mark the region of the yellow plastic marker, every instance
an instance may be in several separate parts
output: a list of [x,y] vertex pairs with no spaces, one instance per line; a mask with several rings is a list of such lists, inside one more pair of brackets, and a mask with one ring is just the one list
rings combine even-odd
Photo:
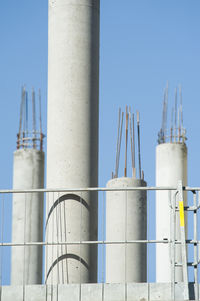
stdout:
[[184,227],[185,223],[184,218],[184,206],[183,201],[179,201],[179,205],[180,215],[180,226],[183,227]]

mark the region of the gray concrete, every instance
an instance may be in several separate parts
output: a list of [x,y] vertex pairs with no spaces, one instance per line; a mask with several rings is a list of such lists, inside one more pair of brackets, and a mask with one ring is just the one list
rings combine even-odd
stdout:
[[[43,241],[43,193],[35,193],[21,194],[13,194],[12,231],[12,243],[37,242]],[[35,149],[22,149],[14,152],[13,189],[25,189],[44,188],[44,153]],[[42,283],[42,246],[27,246],[25,247],[17,246],[12,247],[11,272],[11,284],[38,284]]]
[[[110,241],[141,240],[147,240],[147,206],[146,191],[108,191],[106,195],[106,240]],[[147,248],[146,244],[138,243],[132,244],[128,244],[118,244],[106,245],[106,283],[113,283],[136,282],[145,282],[147,279]],[[125,178],[118,178],[110,180],[107,184],[107,188],[146,187],[146,182],[142,180],[123,177]]]
[[[99,0],[49,0],[49,41],[48,64],[48,115],[47,148],[47,188],[55,188],[98,187],[98,130],[99,106]],[[51,207],[62,194],[49,198],[47,212],[48,220],[46,234],[46,241],[71,240],[97,240],[97,193],[85,193],[77,195],[67,195],[62,198],[63,202],[57,202],[57,206]],[[62,283],[97,282],[97,248],[86,246],[74,246],[66,248],[48,247],[46,254],[46,272],[48,283]],[[85,261],[85,265],[80,262],[80,258]],[[59,228],[57,223],[59,219]]]
[[[46,285],[17,286],[6,286],[1,288],[1,301],[65,301],[135,301],[158,301],[158,300],[162,301],[173,300],[172,285],[169,283],[143,283],[111,284],[84,284],[52,285],[44,286]],[[175,285],[175,300],[184,300],[184,283],[180,283]],[[195,300],[194,289],[194,283],[189,283],[190,300]]]
[[[165,143],[157,146],[156,151],[156,186],[170,186],[175,187],[178,185],[178,181],[182,180],[184,186],[187,185],[187,146],[183,143]],[[169,195],[169,191],[156,191],[156,240],[171,239],[172,237],[172,220],[170,216],[171,212],[170,206],[171,206]],[[157,282],[171,282],[171,265],[172,255],[170,245],[164,244],[156,244],[156,276]],[[179,282],[183,281],[182,267],[176,267],[175,274],[175,280]],[[181,249],[180,245],[175,247],[176,255],[175,259],[178,263],[182,262]],[[176,219],[176,239],[180,241],[180,232],[179,215],[177,212]],[[188,195],[184,194],[184,204],[187,205],[187,196]],[[187,216],[185,214],[186,223],[187,227]]]

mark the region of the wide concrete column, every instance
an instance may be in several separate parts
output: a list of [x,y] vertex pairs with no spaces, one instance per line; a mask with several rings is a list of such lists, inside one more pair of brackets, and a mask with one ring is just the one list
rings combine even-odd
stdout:
[[[12,231],[12,243],[41,242],[43,241],[43,193],[27,193],[19,194],[13,194]],[[14,160],[13,189],[29,189],[44,188],[44,152],[34,149],[22,149],[14,152]],[[42,284],[42,246],[16,246],[12,247],[11,270],[11,285],[34,284]]]
[[[47,142],[47,188],[81,188],[98,186],[98,133],[99,97],[99,0],[49,0],[49,44],[48,67],[48,119]],[[98,206],[96,193],[72,193],[67,195],[50,195],[47,204],[46,241],[62,241],[97,240],[97,210]],[[64,283],[97,282],[97,247],[86,246],[78,246],[52,247],[47,248],[46,257],[46,277],[47,283]]]
[[[170,186],[177,187],[179,180],[182,180],[184,186],[188,185],[187,184],[187,148],[185,143],[175,143],[164,143],[157,146],[156,151],[156,186]],[[171,206],[173,206],[172,201],[173,197],[170,198],[169,191],[156,191],[156,239],[159,240],[168,239],[172,239],[172,217],[171,213],[172,211]],[[170,245],[168,244],[156,244],[156,282],[171,282],[171,259],[172,261]],[[183,273],[181,267],[176,267],[175,272],[175,281],[179,282],[183,281]],[[176,218],[176,239],[180,241],[180,233],[179,214],[177,211]],[[176,262],[182,262],[181,251],[181,247],[177,245],[175,249],[176,256],[175,258]],[[185,206],[187,203],[187,196],[188,195],[184,194],[184,200]],[[187,226],[187,216],[185,216],[186,222]]]
[[[106,240],[110,241],[143,240],[147,240],[147,204],[146,191],[140,191],[108,191],[106,198]],[[147,246],[143,243],[135,243],[133,244],[126,243],[122,244],[111,244],[106,246],[106,283],[139,282],[147,282]],[[143,180],[123,177],[110,180],[107,184],[107,188],[145,187],[147,183]]]

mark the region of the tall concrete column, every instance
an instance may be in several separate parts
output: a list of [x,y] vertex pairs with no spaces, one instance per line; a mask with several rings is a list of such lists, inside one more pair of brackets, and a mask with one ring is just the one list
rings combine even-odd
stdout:
[[[177,187],[179,180],[182,180],[184,186],[187,185],[187,148],[185,143],[173,142],[175,143],[164,143],[157,146],[156,151],[156,186],[170,186]],[[156,191],[156,239],[159,240],[167,239],[171,240],[172,230],[172,221],[170,215],[171,209],[171,205],[169,195],[169,191]],[[171,282],[171,253],[169,244],[156,244],[156,282]],[[181,267],[176,267],[175,272],[175,281],[179,282],[183,281],[183,273]],[[180,241],[180,232],[179,217],[177,212],[176,219],[176,239]],[[175,249],[176,256],[175,259],[178,262],[182,262],[181,251],[181,247],[177,245]],[[185,206],[187,203],[187,196],[188,195],[184,194],[184,198]],[[187,217],[185,217],[187,223]]]
[[[49,31],[48,80],[48,115],[47,146],[47,188],[81,188],[98,186],[98,127],[99,105],[99,12],[100,0],[49,0]],[[96,193],[72,193],[65,195],[50,195],[47,204],[46,241],[62,241],[97,240],[97,210],[98,206]],[[97,247],[92,247],[88,245],[48,247],[46,254],[46,283],[64,283],[97,282]]]
[[[43,241],[43,193],[27,193],[19,194],[17,193],[13,195],[12,229],[12,243],[41,242]],[[12,246],[11,271],[11,285],[34,284],[42,284],[42,256],[43,258],[42,246]],[[44,153],[36,149],[21,149],[14,152],[14,164],[13,185],[13,189],[29,189],[44,188]]]
[[[147,240],[147,206],[146,191],[108,191],[106,199],[106,240],[110,241],[143,240]],[[125,243],[123,244],[111,244],[106,246],[106,283],[112,283],[137,282],[147,282],[147,246],[143,243]],[[107,188],[145,187],[147,183],[143,180],[123,177],[124,178],[117,178],[110,180],[107,184]]]

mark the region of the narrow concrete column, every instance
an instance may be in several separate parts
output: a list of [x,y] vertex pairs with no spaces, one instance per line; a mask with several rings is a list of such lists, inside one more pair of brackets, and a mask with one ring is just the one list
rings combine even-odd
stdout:
[[[146,191],[108,191],[106,198],[106,240],[109,241],[143,240],[147,240],[147,206]],[[126,243],[122,244],[111,244],[106,246],[106,283],[139,282],[147,282],[147,246],[143,243],[137,243],[131,244]],[[107,188],[146,187],[146,182],[139,179],[127,178],[123,177],[110,180],[107,184]]]
[[[12,231],[12,243],[41,242],[43,241],[43,193],[29,193],[25,194],[17,193],[13,195]],[[14,152],[14,160],[13,189],[29,189],[44,188],[44,152],[34,149],[22,149]],[[11,272],[11,285],[32,284],[42,284],[42,246],[16,246],[12,247]]]
[[[187,185],[187,148],[185,143],[180,143],[164,143],[157,146],[156,151],[156,186],[170,186],[177,187],[179,179],[183,181],[183,185]],[[170,209],[173,204],[171,202],[173,198],[168,191],[156,191],[156,240],[171,239],[172,237],[172,222],[171,209]],[[169,244],[156,244],[156,282],[171,282],[171,250]],[[183,275],[181,267],[176,267],[175,272],[175,281],[179,282],[183,281]],[[177,212],[176,217],[176,239],[180,241],[180,234],[179,215]],[[176,255],[175,260],[178,262],[182,262],[181,251],[181,247],[176,245],[175,251]],[[184,198],[185,206],[187,203],[187,196],[188,195],[184,194]],[[187,226],[187,217],[185,214],[186,224]]]
[[[98,130],[99,108],[99,0],[49,0],[49,32],[48,83],[48,115],[47,148],[47,188],[81,188],[98,186]],[[72,193],[65,195],[50,195],[47,204],[47,214],[46,237],[47,242],[90,240],[97,240],[97,212],[98,208],[97,193]],[[64,283],[97,282],[97,247],[86,245],[70,245],[72,246],[48,247],[46,251],[46,283]]]

